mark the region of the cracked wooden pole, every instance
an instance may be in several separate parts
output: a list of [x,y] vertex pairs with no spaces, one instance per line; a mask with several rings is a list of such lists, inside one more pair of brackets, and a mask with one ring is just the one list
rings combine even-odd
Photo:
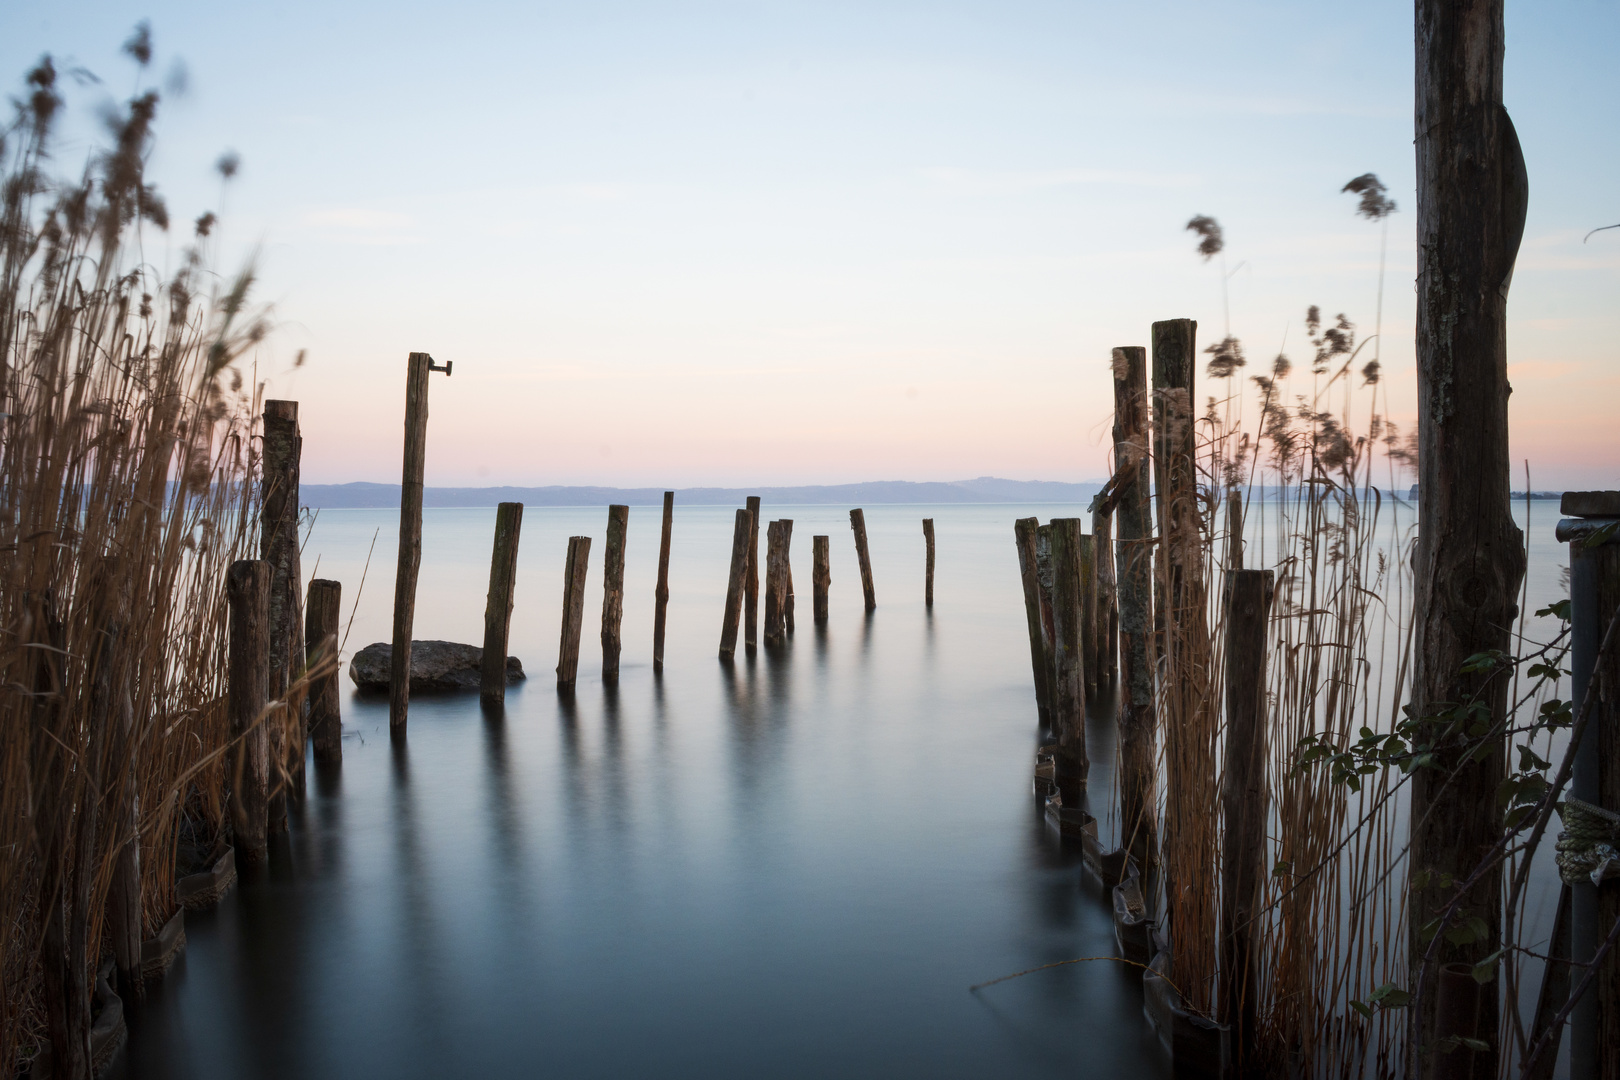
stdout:
[[503,502],[498,505],[494,531],[480,671],[480,698],[483,703],[502,706],[507,685],[506,669],[510,624],[514,601],[516,572],[524,505],[518,502]]
[[674,499],[674,491],[665,491],[664,496],[660,550],[657,583],[655,593],[655,616],[653,638],[653,666],[655,674],[662,672],[667,611],[669,595],[668,579]]
[[773,521],[767,525],[767,551],[765,563],[765,605],[763,639],[766,646],[780,645],[785,635],[785,619],[783,607],[785,583],[782,571],[783,552],[782,521]]
[[439,369],[428,353],[409,354],[407,369],[403,464],[400,511],[400,534],[393,619],[390,682],[390,725],[392,734],[403,734],[406,728],[409,704],[411,648],[414,619],[415,594],[420,563],[429,376],[432,371],[442,371],[449,377],[453,361]]
[[1083,800],[1089,767],[1085,737],[1086,693],[1083,666],[1081,523],[1078,518],[1057,518],[1050,522],[1050,542],[1052,574],[1052,606],[1054,629],[1053,729],[1058,738],[1056,779],[1066,807],[1080,808]]
[[[1492,849],[1503,828],[1496,790],[1505,771],[1508,680],[1491,671],[1463,672],[1467,658],[1496,649],[1509,654],[1524,559],[1523,537],[1511,517],[1506,319],[1507,294],[1525,221],[1529,185],[1518,139],[1502,103],[1504,38],[1503,0],[1416,0],[1415,99],[1418,276],[1415,343],[1418,379],[1419,505],[1415,568],[1413,716],[1430,716],[1446,702],[1481,702],[1489,712],[1478,721],[1491,732],[1479,740],[1462,739],[1436,749],[1436,767],[1412,772],[1407,920],[1411,963],[1418,968],[1428,947],[1421,930],[1456,900],[1458,890],[1441,882],[1466,880]],[[1487,873],[1460,901],[1465,915],[1482,918],[1486,932],[1464,945],[1443,937],[1434,962],[1476,965],[1501,948],[1501,873]],[[1414,971],[1409,988],[1421,988],[1408,1014],[1408,1046],[1430,1048],[1435,1044],[1436,971]],[[1476,1076],[1499,1072],[1494,1019],[1500,1014],[1497,979],[1479,988],[1491,1049],[1475,1055]],[[1406,1075],[1427,1078],[1439,1067],[1433,1053],[1410,1058]],[[1572,1077],[1581,1080],[1579,1050],[1572,1045]]]
[[287,704],[266,720],[271,768],[270,831],[286,831],[288,790],[302,788],[305,735],[302,694],[292,691],[304,654],[298,524],[301,442],[298,420],[298,401],[266,400],[263,413],[263,452],[261,481],[260,558],[269,564],[269,667],[267,693],[270,701],[283,701]]
[[558,691],[572,694],[577,675],[591,536],[574,536],[569,538],[567,557],[565,566],[559,660],[556,670]]
[[746,508],[737,510],[734,525],[733,549],[730,564],[719,654],[720,660],[727,661],[734,659],[745,586],[744,579],[746,575],[749,539],[753,531],[753,514]]
[[828,620],[828,592],[830,585],[830,537],[826,535],[813,535],[812,540],[813,564],[813,619],[816,626],[825,626]]
[[870,613],[876,607],[863,509],[858,508],[850,510],[849,515],[854,536],[865,601],[865,610]]
[[1153,866],[1156,845],[1155,748],[1156,713],[1152,646],[1153,534],[1149,499],[1148,410],[1146,350],[1139,346],[1112,349],[1115,412],[1113,434],[1117,474],[1122,474],[1114,516],[1118,535],[1119,661],[1120,814],[1123,843],[1145,877]]
[[795,632],[794,615],[794,591],[790,553],[793,519],[782,519],[782,610],[785,633],[790,636]]
[[1231,1027],[1236,1075],[1258,1066],[1256,1035],[1257,1005],[1261,983],[1258,917],[1263,900],[1261,886],[1265,875],[1267,807],[1266,766],[1268,760],[1266,690],[1267,631],[1273,594],[1272,570],[1235,570],[1227,573],[1224,673],[1226,717],[1221,798],[1222,809],[1220,962],[1221,988],[1219,1019]]
[[229,612],[228,722],[236,748],[231,765],[233,780],[230,807],[237,857],[248,863],[263,860],[267,851],[269,784],[269,742],[263,715],[268,702],[269,656],[268,632],[270,568],[267,562],[243,560],[233,563],[226,575]]
[[1118,598],[1113,537],[1112,508],[1098,507],[1092,513],[1092,535],[1095,539],[1096,588],[1096,625],[1098,629],[1094,664],[1098,685],[1103,686],[1115,684],[1118,674]]
[[1038,714],[1042,724],[1049,724],[1051,684],[1046,650],[1036,552],[1037,517],[1017,519],[1014,524],[1015,540],[1026,609],[1026,619],[1031,653],[1032,671]]
[[747,654],[754,655],[757,645],[759,588],[760,584],[759,549],[759,537],[761,502],[759,497],[751,496],[746,499],[746,507],[750,515],[750,534],[747,547],[747,561],[745,567],[745,598],[744,635]]
[[603,651],[602,674],[604,682],[617,682],[620,669],[621,637],[623,606],[623,583],[628,513],[628,506],[614,504],[609,507],[607,531],[604,553],[604,592],[600,635]]
[[309,695],[309,729],[316,762],[336,763],[342,760],[339,673],[338,664],[341,588],[339,581],[313,578],[308,587],[305,614],[306,667],[313,670],[317,664],[328,664],[330,671],[312,678]]
[[925,585],[925,606],[929,609],[933,607],[934,592],[935,546],[934,523],[932,517],[922,520],[923,533],[925,538],[926,554]]
[[1080,580],[1081,662],[1088,701],[1096,696],[1099,690],[1098,661],[1099,641],[1096,560],[1096,542],[1093,536],[1081,532],[1079,538]]

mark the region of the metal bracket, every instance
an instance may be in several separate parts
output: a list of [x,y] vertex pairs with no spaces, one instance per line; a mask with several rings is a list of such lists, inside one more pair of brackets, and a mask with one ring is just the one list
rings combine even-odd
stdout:
[[435,364],[430,357],[429,364],[429,372],[443,372],[449,377],[452,373],[453,361],[448,361],[442,366]]

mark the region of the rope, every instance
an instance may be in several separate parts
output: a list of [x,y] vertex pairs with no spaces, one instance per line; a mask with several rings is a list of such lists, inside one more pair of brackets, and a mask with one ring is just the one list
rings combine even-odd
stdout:
[[1555,859],[1562,881],[1568,885],[1576,885],[1587,879],[1599,886],[1606,877],[1620,878],[1620,814],[1569,796],[1559,811],[1565,830],[1559,834],[1555,846]]

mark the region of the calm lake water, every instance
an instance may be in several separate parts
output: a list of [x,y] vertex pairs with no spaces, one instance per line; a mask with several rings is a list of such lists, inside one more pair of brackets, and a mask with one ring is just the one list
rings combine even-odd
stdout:
[[[212,912],[187,918],[188,949],[137,1019],[118,1075],[129,1077],[1154,1076],[1162,1072],[1142,1019],[1138,972],[1107,961],[1056,968],[971,994],[969,985],[1040,964],[1117,952],[1103,891],[1042,822],[1029,785],[1038,733],[1012,524],[1016,517],[1078,515],[1078,506],[866,507],[878,608],[866,617],[845,508],[765,506],[764,518],[791,517],[799,627],[787,646],[724,666],[716,660],[734,508],[676,507],[665,672],[655,679],[650,654],[660,510],[630,510],[622,672],[616,692],[602,687],[598,635],[606,508],[526,510],[511,645],[530,677],[509,691],[504,715],[485,715],[474,694],[413,700],[407,740],[390,741],[386,700],[359,696],[344,676],[342,770],[311,772],[307,802],[267,869],[247,878]],[[494,509],[427,511],[415,636],[481,643]],[[304,572],[343,582],[346,617],[377,535],[347,650],[389,638],[398,511],[322,511],[304,551]],[[595,536],[577,694],[560,701],[554,679],[567,536]],[[809,611],[811,535],[832,536],[831,620],[818,631]],[[1111,723],[1094,720],[1093,800],[1109,800]],[[937,521],[936,605],[923,607],[923,516]]]

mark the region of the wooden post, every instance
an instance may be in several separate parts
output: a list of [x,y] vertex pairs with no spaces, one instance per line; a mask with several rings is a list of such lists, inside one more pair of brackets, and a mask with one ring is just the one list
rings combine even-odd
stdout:
[[305,736],[302,700],[292,701],[289,695],[304,653],[301,602],[301,574],[298,527],[301,441],[297,401],[268,399],[264,404],[261,487],[260,558],[270,564],[268,700],[287,703],[267,721],[272,789],[269,823],[272,832],[286,831],[287,788],[281,778],[290,777],[294,788],[302,787]]
[[489,583],[487,595],[480,678],[480,697],[483,702],[494,705],[503,704],[507,684],[506,669],[510,622],[514,601],[516,571],[524,504],[516,502],[503,502],[498,505],[494,533]]
[[1120,643],[1118,727],[1120,738],[1120,806],[1123,843],[1145,876],[1153,865],[1156,846],[1155,747],[1156,713],[1151,641],[1152,629],[1153,540],[1149,498],[1148,411],[1146,350],[1141,347],[1123,347],[1112,350],[1115,407],[1114,434],[1116,472],[1122,479],[1115,492],[1120,570],[1118,582]]
[[868,613],[875,609],[875,598],[863,510],[858,508],[850,511],[851,524],[854,535],[865,601],[865,609]]
[[730,660],[734,657],[745,588],[744,580],[748,563],[748,551],[749,539],[753,532],[753,514],[747,509],[736,510],[733,547],[729,573],[719,654],[720,660]]
[[1080,661],[1088,700],[1092,699],[1099,691],[1097,664],[1100,636],[1097,623],[1098,606],[1097,601],[1096,542],[1093,536],[1082,533],[1078,536],[1079,547],[1081,652]]
[[765,587],[764,643],[768,646],[780,645],[785,634],[785,619],[783,607],[785,583],[782,567],[783,556],[782,545],[782,521],[773,521],[768,524]]
[[795,632],[794,613],[795,600],[790,553],[793,519],[782,519],[783,533],[782,532],[783,614],[784,624],[786,633],[791,636]]
[[449,363],[442,369],[436,367],[428,353],[411,353],[408,357],[398,560],[394,609],[390,685],[390,731],[401,735],[406,727],[409,703],[411,646],[414,623],[414,603],[420,560],[429,376],[431,371],[442,370],[449,374]]
[[758,496],[749,496],[745,503],[750,515],[750,532],[747,549],[747,562],[745,566],[746,599],[745,608],[745,644],[748,655],[752,655],[756,652],[758,620],[758,607],[760,578],[759,569],[759,524],[761,501]]
[[1037,518],[1031,517],[1015,520],[1015,537],[1026,608],[1026,617],[1031,652],[1032,670],[1038,713],[1042,724],[1050,724],[1050,697],[1051,691],[1050,668],[1047,660],[1036,552]]
[[1272,570],[1234,570],[1227,574],[1225,666],[1226,732],[1221,798],[1223,814],[1221,940],[1220,966],[1222,986],[1220,1019],[1231,1027],[1234,1064],[1238,1075],[1257,1064],[1255,1053],[1257,1002],[1261,984],[1258,917],[1266,858],[1267,791],[1266,786],[1267,741],[1266,674],[1267,631],[1273,592]]
[[935,548],[934,523],[932,518],[922,520],[922,525],[926,548],[925,593],[925,606],[929,609],[933,607],[934,590]]
[[309,697],[309,728],[315,759],[319,762],[339,763],[342,759],[339,670],[336,663],[339,647],[341,584],[334,580],[314,579],[309,583],[305,611],[306,666],[311,669],[318,663],[330,662],[331,671],[312,680]]
[[1227,489],[1227,554],[1226,565],[1229,570],[1240,570],[1244,568],[1244,540],[1243,536],[1244,518],[1243,496],[1241,490],[1234,486]]
[[1118,678],[1118,597],[1113,540],[1112,507],[1098,506],[1092,511],[1092,535],[1095,541],[1096,581],[1096,625],[1098,629],[1094,666],[1099,686],[1112,685]]
[[[1505,321],[1508,288],[1524,227],[1528,184],[1518,138],[1502,104],[1504,39],[1503,0],[1416,0],[1415,99],[1418,276],[1415,347],[1418,376],[1419,505],[1415,568],[1413,716],[1428,716],[1444,702],[1482,702],[1490,711],[1477,722],[1494,734],[1437,747],[1435,767],[1412,771],[1409,863],[1416,871],[1408,897],[1409,956],[1417,969],[1428,949],[1420,931],[1458,898],[1453,882],[1467,879],[1500,837],[1502,825],[1495,790],[1505,772],[1507,691],[1512,682],[1491,671],[1462,672],[1467,657],[1493,650],[1509,653],[1524,561],[1523,539],[1511,516]],[[1435,961],[1474,965],[1500,948],[1501,873],[1487,873],[1461,901],[1467,914],[1484,920],[1485,933],[1461,946],[1442,934]],[[1419,995],[1409,1012],[1408,1046],[1433,1047],[1437,974],[1432,966],[1410,980]],[[1476,1055],[1479,1075],[1496,1076],[1495,1023],[1489,1023],[1492,1051]],[[1481,987],[1483,1016],[1500,1014],[1496,980]],[[1433,1054],[1412,1055],[1407,1072],[1415,1078],[1432,1076]],[[1608,1065],[1620,1071],[1620,1053]]]
[[657,582],[655,594],[655,615],[653,645],[653,666],[655,674],[662,672],[666,623],[667,606],[669,597],[668,578],[674,499],[674,491],[666,491],[664,495],[661,538]]
[[229,626],[228,716],[232,738],[237,740],[233,764],[231,813],[237,857],[249,863],[264,859],[267,851],[269,780],[269,743],[263,716],[268,701],[269,655],[268,639],[270,567],[266,561],[236,561],[227,572]]
[[601,630],[603,657],[602,677],[605,682],[616,682],[619,677],[623,604],[623,582],[628,511],[628,506],[614,504],[609,507],[607,534],[604,552],[604,593]]
[[1086,696],[1083,666],[1081,523],[1078,518],[1058,518],[1050,522],[1054,639],[1053,726],[1059,742],[1056,754],[1056,779],[1066,807],[1079,808],[1083,799],[1089,767],[1085,737],[1085,716]]
[[[1049,702],[1055,710],[1056,693],[1055,689],[1056,667],[1055,643],[1056,639],[1053,612],[1053,566],[1051,558],[1051,523],[1036,528],[1035,543],[1038,599],[1040,604],[1043,653],[1047,668],[1047,681],[1050,692]],[[1049,716],[1048,720],[1054,734],[1058,728]]]
[[564,591],[557,683],[559,690],[570,694],[575,686],[582,632],[582,624],[591,537],[587,536],[572,536],[569,542],[564,578]]
[[828,592],[830,584],[830,537],[826,535],[813,535],[812,540],[813,564],[813,618],[816,626],[825,626],[828,620]]

